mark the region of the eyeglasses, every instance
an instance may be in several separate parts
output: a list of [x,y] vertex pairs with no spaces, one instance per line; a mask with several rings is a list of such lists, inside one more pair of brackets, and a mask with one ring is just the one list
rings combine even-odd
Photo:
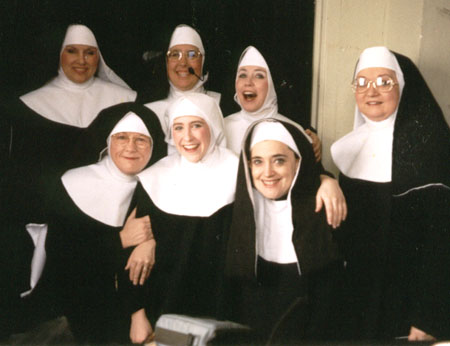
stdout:
[[378,76],[375,81],[369,80],[364,77],[359,77],[354,80],[351,86],[354,93],[363,93],[367,92],[372,85],[380,92],[385,93],[390,92],[397,83],[394,82],[393,79],[387,76]]
[[134,145],[138,148],[141,149],[145,149],[151,146],[151,142],[150,138],[143,136],[131,136],[125,133],[118,133],[111,136],[113,141],[118,145],[122,147],[127,146],[130,141],[131,140]]
[[193,60],[197,60],[201,55],[201,53],[197,50],[189,50],[184,52],[179,50],[172,50],[174,51],[169,50],[166,55],[168,59],[172,61],[181,60],[183,56],[184,55],[185,55],[187,59],[193,61]]

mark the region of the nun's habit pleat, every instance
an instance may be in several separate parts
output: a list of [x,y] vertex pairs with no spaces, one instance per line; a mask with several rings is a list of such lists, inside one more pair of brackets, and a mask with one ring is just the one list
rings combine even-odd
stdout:
[[[371,123],[355,108],[355,130],[334,143],[331,150],[334,161],[341,170],[340,183],[346,197],[349,212],[346,222],[336,234],[345,256],[349,281],[349,329],[353,338],[390,338],[408,335],[411,325],[438,338],[450,336],[450,277],[447,272],[450,265],[450,215],[449,211],[450,189],[450,169],[447,161],[450,156],[450,133],[441,111],[419,71],[409,59],[399,54],[392,54],[384,47],[375,47],[365,50],[365,56],[384,53],[395,66],[389,68],[404,80],[399,106],[394,114],[384,121],[391,129],[377,139]],[[368,147],[379,148],[390,144],[383,155],[383,163],[369,172],[366,168],[371,165]],[[378,60],[369,67],[387,67]],[[381,124],[375,124],[378,132]],[[377,140],[382,142],[377,147]]]
[[[228,287],[228,317],[251,326],[265,340],[271,337],[273,342],[297,342],[301,338],[323,338],[335,336],[338,325],[334,317],[333,299],[337,299],[340,268],[337,247],[332,238],[331,230],[326,221],[324,213],[315,213],[315,194],[320,182],[319,175],[310,143],[307,137],[294,125],[271,118],[267,118],[256,122],[250,126],[244,138],[239,168],[236,196],[226,256],[226,272]],[[281,125],[291,135],[300,154],[300,168],[286,199],[268,200],[253,188],[247,162],[250,157],[250,143],[253,132],[258,125],[267,122],[274,122]],[[273,247],[260,241],[261,232],[266,232],[265,239],[272,232],[279,232],[282,228],[284,232],[291,232],[290,242],[294,250],[294,259],[285,261],[286,253],[267,252],[264,247]],[[273,229],[268,227],[268,219],[272,220]],[[260,217],[262,205],[264,208],[264,218]],[[282,250],[287,245],[274,247]],[[280,209],[280,203],[286,206]],[[278,241],[284,237],[278,237]]]

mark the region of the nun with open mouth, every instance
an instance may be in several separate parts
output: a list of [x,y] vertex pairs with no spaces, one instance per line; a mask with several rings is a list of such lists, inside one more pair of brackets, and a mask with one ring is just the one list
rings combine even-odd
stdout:
[[[291,123],[301,131],[307,134],[309,139],[313,144],[316,160],[320,160],[321,154],[320,145],[320,141],[314,133],[308,130],[305,131],[301,126],[285,116],[278,113],[277,97],[274,85],[268,64],[260,52],[254,46],[248,46],[241,55],[236,75],[235,86],[236,91],[235,100],[241,107],[241,111],[225,117],[225,133],[228,147],[239,155],[244,136],[249,126],[255,121],[271,117],[282,121]],[[325,174],[321,174],[321,185],[317,192],[317,203],[315,208],[318,212],[324,205],[327,212],[328,223],[336,229],[345,218],[347,213],[345,199],[336,180]],[[321,163],[317,163],[321,168]],[[322,173],[326,173],[324,169]]]
[[339,290],[339,279],[342,268],[336,244],[332,236],[332,228],[326,222],[325,212],[314,213],[315,193],[320,183],[319,174],[311,145],[306,134],[293,124],[273,118],[266,118],[255,122],[247,129],[242,146],[233,215],[226,255],[226,273],[229,291],[227,296],[230,300],[230,318],[253,328],[262,342],[289,343],[305,338],[319,338],[332,337],[335,324],[333,313]]
[[223,121],[222,114],[216,101],[207,95],[198,93],[190,93],[179,98],[170,106],[167,112],[169,131],[166,136],[166,141],[178,150],[138,175],[140,182],[136,190],[137,216],[151,214],[152,227],[157,244],[156,263],[149,280],[150,290],[149,310],[152,324],[162,313],[173,313],[214,317],[217,313],[217,306],[221,295],[222,263],[223,248],[230,220],[235,191],[238,160],[235,154],[221,144],[223,139]]

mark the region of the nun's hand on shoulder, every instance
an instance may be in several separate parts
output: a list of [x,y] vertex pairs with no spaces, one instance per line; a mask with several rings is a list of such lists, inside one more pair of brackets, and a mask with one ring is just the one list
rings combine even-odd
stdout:
[[322,155],[321,146],[321,142],[319,138],[316,133],[315,133],[309,129],[306,129],[305,131],[312,140],[312,145],[316,161],[317,162],[319,162],[321,159],[321,153]]
[[336,179],[330,177],[325,175],[321,175],[321,184],[317,192],[316,197],[316,207],[315,211],[318,212],[325,206],[326,215],[328,224],[334,228],[340,227],[341,222],[345,220],[347,215],[347,207],[344,195]]
[[120,236],[123,248],[125,248],[138,245],[145,241],[149,240],[153,238],[153,234],[151,229],[151,225],[150,218],[148,215],[140,218],[136,218],[136,207],[132,212],[127,219],[124,227],[120,233]]
[[153,238],[138,245],[132,252],[128,260],[126,265],[125,270],[129,270],[129,275],[130,281],[132,281],[134,285],[143,285],[145,281],[149,276],[152,268],[155,262],[155,254],[156,242]]

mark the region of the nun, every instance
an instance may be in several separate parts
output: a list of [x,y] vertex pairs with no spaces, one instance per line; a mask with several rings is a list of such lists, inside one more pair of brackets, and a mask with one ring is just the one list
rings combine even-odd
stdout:
[[[165,133],[170,132],[166,118],[166,111],[170,103],[181,96],[193,93],[200,93],[205,94],[213,98],[220,104],[221,95],[216,92],[206,90],[204,86],[208,79],[208,73],[204,74],[203,69],[206,57],[204,47],[200,36],[196,30],[189,26],[184,24],[180,24],[175,29],[172,34],[167,52],[165,61],[166,65],[167,79],[170,85],[168,96],[164,99],[145,104],[158,115]],[[169,146],[172,149],[176,149]]]
[[57,287],[61,305],[77,342],[100,343],[133,341],[143,343],[152,332],[145,313],[142,286],[150,271],[153,260],[155,243],[151,236],[149,216],[137,218],[130,204],[137,182],[137,174],[163,157],[166,151],[163,134],[157,116],[147,108],[133,103],[126,103],[105,109],[88,129],[88,138],[92,139],[92,151],[100,155],[100,162],[69,170],[63,174],[52,195],[49,206],[52,210],[48,224],[48,236],[46,247],[48,259],[47,274],[42,276],[42,287]]
[[138,175],[140,182],[136,190],[137,216],[150,215],[155,239],[157,243],[156,262],[149,279],[150,291],[149,310],[153,324],[162,313],[173,313],[215,317],[221,296],[222,265],[225,240],[230,221],[236,183],[238,160],[235,154],[223,146],[223,117],[217,102],[209,96],[199,93],[189,93],[177,99],[167,110],[169,130],[166,136],[166,142],[174,146],[177,151],[161,160]]
[[315,193],[320,183],[320,178],[309,137],[294,124],[273,118],[265,118],[251,124],[244,137],[240,159],[235,201],[226,256],[226,275],[229,280],[230,318],[253,327],[260,341],[286,344],[304,338],[330,338],[335,327],[332,317],[334,313],[333,304],[336,300],[340,273],[342,269],[336,244],[332,237],[332,228],[327,224],[324,210],[314,213]]
[[[320,161],[321,154],[320,141],[317,136],[309,130],[304,130],[301,126],[285,116],[278,113],[277,97],[269,67],[261,53],[254,46],[248,46],[241,55],[236,75],[235,86],[236,92],[234,98],[241,108],[241,111],[225,117],[225,134],[228,147],[237,154],[240,154],[242,141],[249,126],[255,121],[270,117],[293,124],[301,131],[307,133],[310,139],[313,144],[316,160]],[[315,208],[318,213],[324,204],[329,224],[336,228],[346,216],[346,206],[345,199],[336,180],[325,174],[321,174],[321,179],[322,183],[317,193],[317,203]],[[326,173],[323,169],[322,173]]]
[[46,212],[43,201],[46,195],[46,187],[49,181],[56,179],[67,169],[83,165],[83,161],[78,161],[73,154],[81,134],[91,123],[102,109],[119,103],[136,100],[136,93],[106,65],[94,35],[90,29],[83,25],[72,25],[68,27],[60,52],[58,75],[42,87],[24,95],[7,108],[12,127],[11,138],[9,145],[11,161],[10,169],[8,214],[10,218],[7,233],[7,240],[17,253],[23,254],[11,266],[16,268],[18,282],[14,289],[17,294],[29,294],[34,285],[30,280],[30,274],[32,258],[36,252],[42,252],[45,239]]
[[418,340],[426,341],[449,336],[450,296],[450,277],[447,272],[450,265],[450,228],[449,224],[450,178],[448,162],[450,155],[450,132],[441,110],[422,76],[411,60],[384,47],[370,47],[362,52],[356,66],[352,88],[356,99],[354,130],[332,144],[331,151],[334,162],[340,170],[340,182],[349,206],[348,221],[336,234],[345,256],[348,285],[349,329],[353,338],[406,338],[411,341]]

